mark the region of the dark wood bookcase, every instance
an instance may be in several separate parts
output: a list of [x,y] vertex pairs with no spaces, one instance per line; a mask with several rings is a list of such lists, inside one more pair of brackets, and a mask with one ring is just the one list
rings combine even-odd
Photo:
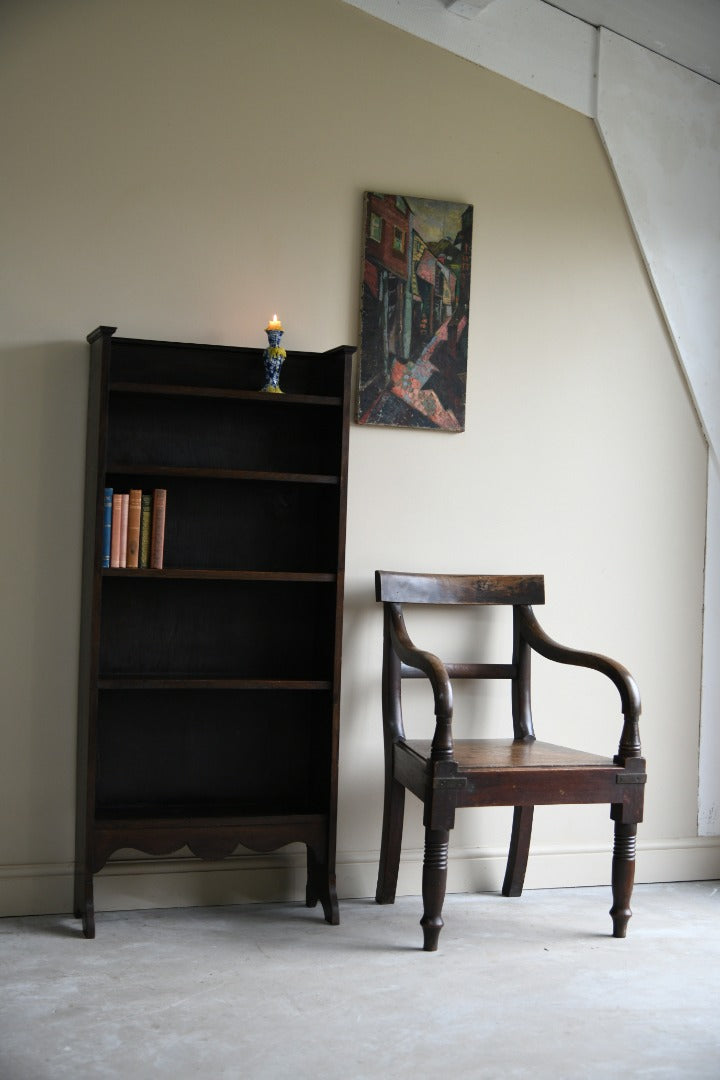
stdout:
[[[187,846],[200,859],[223,859],[240,846],[265,853],[296,841],[307,845],[307,905],[321,903],[327,922],[338,923],[335,871],[338,735],[344,569],[351,346],[320,353],[289,352],[281,377],[282,394],[263,393],[262,349],[176,343],[115,337],[115,328],[102,326],[91,333],[79,701],[77,835],[74,909],[86,937],[94,937],[93,877],[115,850],[130,848],[160,856]],[[117,491],[166,489],[167,503],[163,569],[102,569],[103,501],[107,486]]]

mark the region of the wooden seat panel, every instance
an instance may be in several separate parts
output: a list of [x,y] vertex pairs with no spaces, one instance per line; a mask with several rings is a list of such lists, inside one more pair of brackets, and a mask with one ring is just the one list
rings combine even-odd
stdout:
[[622,788],[618,779],[626,770],[608,758],[547,743],[514,744],[512,740],[456,740],[454,761],[442,775],[434,778],[430,740],[399,741],[395,747],[395,768],[397,777],[419,798],[426,801],[428,789],[452,789],[454,805],[458,808],[472,806],[522,806],[616,802],[621,803],[633,794],[629,785]]
[[[457,763],[460,771],[474,772],[487,770],[525,768],[546,768],[567,769],[591,767],[617,769],[610,757],[601,756],[545,742],[519,742],[509,738],[505,739],[454,739],[454,759]],[[431,740],[406,740],[406,744],[416,755],[431,760]]]

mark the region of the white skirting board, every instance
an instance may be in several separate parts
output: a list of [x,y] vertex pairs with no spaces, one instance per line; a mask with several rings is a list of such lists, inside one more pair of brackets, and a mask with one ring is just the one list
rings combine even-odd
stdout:
[[[120,858],[111,861],[95,879],[95,911],[128,910],[149,908],[228,905],[261,902],[303,901],[305,882],[305,854],[300,848],[267,856],[237,856],[220,863],[203,863],[190,857],[159,860]],[[73,867],[68,863],[0,867],[0,916],[14,916],[69,913],[72,907]],[[713,837],[638,843],[636,883],[720,879],[720,839]],[[611,841],[606,848],[537,847],[531,852],[526,880],[526,889],[609,885],[610,881]],[[499,892],[504,872],[506,853],[498,850],[459,849],[449,857],[448,892]],[[378,852],[342,853],[336,866],[339,898],[374,897],[378,865]],[[423,851],[410,848],[402,854],[397,895],[420,895]]]

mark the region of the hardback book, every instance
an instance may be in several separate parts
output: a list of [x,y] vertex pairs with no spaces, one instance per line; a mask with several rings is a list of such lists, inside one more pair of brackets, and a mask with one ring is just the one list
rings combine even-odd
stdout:
[[121,496],[120,529],[120,558],[119,565],[121,569],[127,567],[127,533],[129,502],[129,494],[124,492]]
[[142,491],[138,489],[131,489],[129,493],[127,537],[127,568],[137,568],[139,564],[141,513],[141,507]]
[[114,568],[120,568],[121,537],[122,497],[120,493],[114,493],[112,497],[111,549],[111,553],[110,566]]
[[105,488],[104,492],[103,513],[103,527],[102,568],[110,567],[111,563],[111,544],[113,488]]
[[152,531],[150,557],[150,568],[163,569],[166,508],[166,501],[167,493],[166,489],[154,489],[153,496]]
[[143,492],[141,502],[140,540],[139,563],[139,568],[148,568],[150,564],[150,549],[152,526],[152,494],[148,492]]

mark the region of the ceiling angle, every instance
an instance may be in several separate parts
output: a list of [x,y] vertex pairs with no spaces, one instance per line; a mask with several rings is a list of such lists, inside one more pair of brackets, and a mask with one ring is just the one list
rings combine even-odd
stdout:
[[467,19],[474,19],[495,0],[446,0],[446,9],[451,13]]

